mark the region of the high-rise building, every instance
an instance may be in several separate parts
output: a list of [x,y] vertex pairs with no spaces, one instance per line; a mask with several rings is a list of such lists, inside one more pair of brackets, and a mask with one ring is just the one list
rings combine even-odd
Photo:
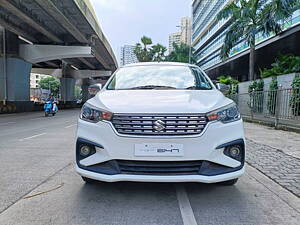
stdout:
[[123,66],[125,65],[139,62],[134,52],[135,46],[131,45],[124,45],[122,48],[121,46],[120,61],[121,66]]
[[[216,17],[219,12],[228,4],[234,0],[193,0],[192,5],[192,45],[197,62],[198,65],[207,72],[210,77],[214,79],[222,75],[230,75],[242,81],[248,79],[249,65],[249,47],[245,40],[240,40],[236,46],[231,51],[227,60],[223,61],[220,57],[220,53],[225,37],[226,32],[230,25],[230,19],[218,21]],[[291,53],[295,55],[299,55],[300,49],[300,42],[295,40],[300,40],[300,10],[297,10],[292,17],[287,19],[284,23],[284,30],[281,34],[276,36],[272,35],[267,36],[259,33],[256,36],[256,53],[257,57],[256,62],[256,74],[259,74],[259,68],[268,68],[279,54],[287,54]]]
[[181,30],[180,32],[172,33],[169,36],[169,53],[173,51],[174,50],[173,45],[173,43],[175,43],[179,45],[180,43],[184,43],[188,45],[192,44],[191,43],[191,19],[188,17],[183,17],[181,20],[180,26],[178,26]]
[[174,43],[178,45],[181,43],[181,32],[177,32],[175,33],[171,33],[169,36],[169,52],[170,54],[173,50],[174,51],[173,43],[174,45]]
[[181,42],[187,44],[187,45],[191,45],[191,28],[192,30],[191,23],[191,18],[187,17],[185,17],[181,19]]

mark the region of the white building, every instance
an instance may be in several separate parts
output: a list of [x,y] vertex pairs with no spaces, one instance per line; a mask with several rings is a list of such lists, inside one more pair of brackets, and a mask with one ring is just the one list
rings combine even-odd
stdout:
[[30,76],[30,88],[38,88],[38,84],[41,79],[44,78],[49,77],[49,75],[45,75],[41,74],[31,73]]
[[134,52],[135,46],[131,45],[124,45],[122,48],[121,46],[120,61],[121,66],[123,66],[125,65],[139,62]]
[[173,45],[173,43],[179,44],[182,43],[189,45],[191,45],[191,19],[188,17],[183,17],[182,19],[181,17],[181,22],[180,26],[178,26],[181,30],[180,32],[172,33],[169,36],[169,53],[170,53],[174,50]]
[[169,52],[170,54],[173,50],[174,51],[173,43],[174,45],[174,43],[178,45],[181,43],[181,32],[175,32],[177,33],[173,33],[169,35]]

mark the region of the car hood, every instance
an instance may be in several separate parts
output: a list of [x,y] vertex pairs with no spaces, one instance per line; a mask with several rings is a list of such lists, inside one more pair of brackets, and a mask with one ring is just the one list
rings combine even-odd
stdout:
[[104,90],[100,92],[93,98],[88,101],[88,103],[105,110],[115,113],[206,113],[231,103],[232,101],[224,96],[220,91],[213,89],[215,90]]

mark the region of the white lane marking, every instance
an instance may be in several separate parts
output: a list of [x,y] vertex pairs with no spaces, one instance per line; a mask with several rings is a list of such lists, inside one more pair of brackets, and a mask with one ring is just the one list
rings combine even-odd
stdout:
[[70,125],[65,127],[66,128],[70,128],[76,126],[78,124],[74,124]]
[[27,140],[37,137],[41,136],[46,134],[47,133],[42,133],[40,134],[39,134],[28,137],[21,139],[20,140],[20,141]]
[[183,222],[184,225],[197,225],[197,223],[189,200],[185,189],[183,185],[184,184],[177,184],[176,187],[177,200],[178,200],[180,210]]
[[17,122],[8,122],[4,123],[0,123],[0,125],[4,125],[15,124]]

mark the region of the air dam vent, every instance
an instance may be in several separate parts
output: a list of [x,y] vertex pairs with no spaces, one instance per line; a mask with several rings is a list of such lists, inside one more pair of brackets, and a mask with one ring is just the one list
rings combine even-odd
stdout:
[[134,135],[159,135],[163,136],[174,135],[191,135],[200,134],[204,129],[207,123],[207,117],[203,114],[114,114],[112,121],[112,124],[119,134]]

